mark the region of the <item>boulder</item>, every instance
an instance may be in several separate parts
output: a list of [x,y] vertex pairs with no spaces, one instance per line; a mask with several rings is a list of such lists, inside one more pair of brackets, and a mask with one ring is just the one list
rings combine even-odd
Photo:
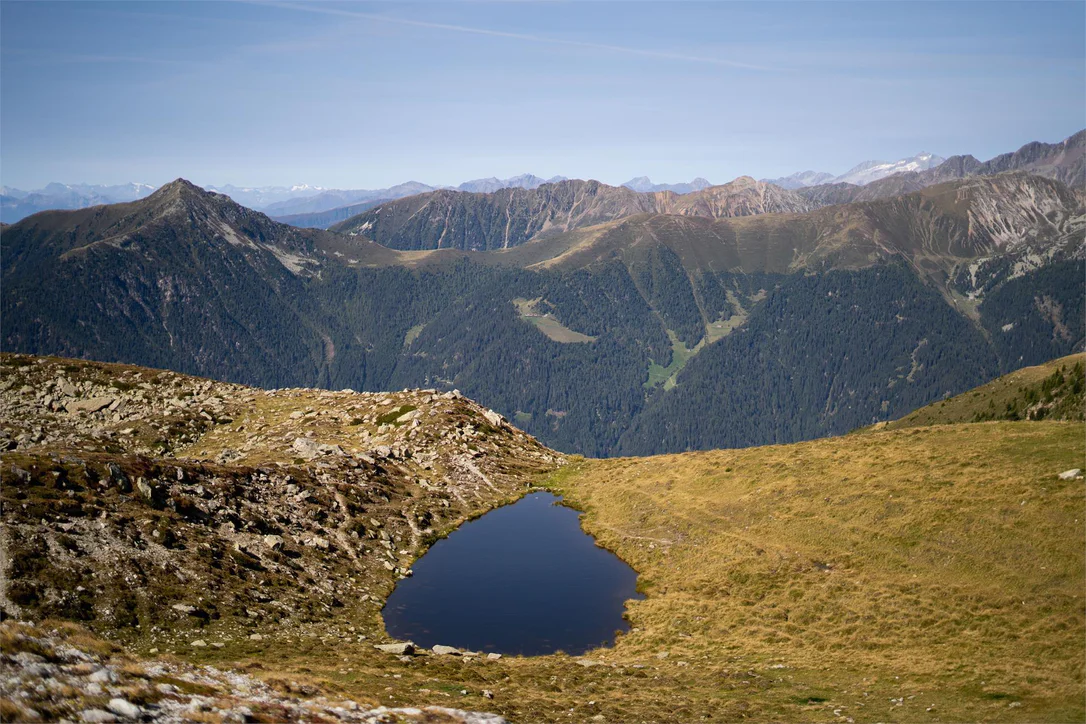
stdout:
[[166,501],[166,491],[164,487],[155,483],[146,481],[142,477],[137,479],[136,487],[141,496],[152,505],[152,507],[159,508],[163,507]]
[[454,647],[442,645],[433,645],[432,650],[435,654],[442,655],[461,656],[461,651]]
[[124,699],[118,698],[113,698],[108,703],[107,708],[116,715],[131,719],[135,719],[139,717],[141,713],[140,707]]
[[1059,474],[1059,479],[1064,480],[1071,480],[1082,476],[1082,470],[1077,468],[1068,470]]
[[291,448],[301,456],[307,458],[315,458],[321,454],[320,445],[315,441],[309,438],[300,438],[295,439]]
[[116,716],[110,712],[98,709],[90,709],[82,711],[80,717],[81,721],[91,724],[104,724],[117,721]]
[[308,459],[312,459],[324,455],[342,455],[345,453],[339,445],[321,444],[310,438],[304,438],[300,437],[295,439],[292,445],[293,450],[303,457]]
[[415,649],[413,642],[399,642],[397,643],[375,645],[375,648],[383,652],[399,655],[409,655],[414,653]]
[[131,484],[127,476],[117,464],[111,462],[106,465],[106,474],[104,479],[109,486],[117,486],[123,492],[131,492]]
[[505,423],[505,418],[498,413],[492,410],[487,410],[483,413],[485,419],[493,426],[500,429]]
[[84,412],[93,413],[110,406],[115,400],[111,397],[103,396],[80,400],[74,400],[65,404],[65,409],[70,413]]
[[101,667],[88,676],[88,682],[95,683],[101,684],[106,683],[115,683],[119,677],[111,670],[105,667]]

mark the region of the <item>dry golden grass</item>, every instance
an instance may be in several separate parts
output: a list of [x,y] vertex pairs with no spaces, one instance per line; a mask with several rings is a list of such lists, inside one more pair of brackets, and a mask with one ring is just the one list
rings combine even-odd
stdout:
[[[1074,368],[1078,365],[1081,376],[1081,367],[1086,361],[1086,355],[1079,353],[1055,359],[1040,365],[1023,368],[949,399],[927,405],[897,420],[876,425],[880,429],[899,429],[917,426],[971,422],[981,419],[1004,419],[1008,403],[1014,405],[1018,415],[1025,419],[1029,405],[1025,392],[1032,390],[1035,394],[1039,393],[1045,380],[1059,370],[1068,378],[1072,377]],[[1049,410],[1048,418],[1081,420],[1083,416],[1083,399],[1081,391],[1074,393],[1069,384],[1056,391],[1063,399],[1057,400],[1055,410]],[[1054,411],[1062,414],[1053,415]]]
[[[720,665],[730,658],[782,664],[819,682],[817,695],[856,717],[861,703],[877,718],[907,720],[1014,718],[1021,720],[1082,721],[1086,520],[1082,480],[1059,481],[1057,473],[1084,464],[1083,425],[1053,422],[944,426],[830,439],[794,445],[581,463],[554,479],[554,487],[587,512],[585,528],[638,569],[649,598],[631,605],[634,631],[613,652],[618,657],[648,657],[663,649],[692,662]],[[865,702],[862,692],[881,688],[882,701]],[[786,706],[772,715],[795,718],[800,712]],[[896,696],[906,697],[902,705],[886,706]]]

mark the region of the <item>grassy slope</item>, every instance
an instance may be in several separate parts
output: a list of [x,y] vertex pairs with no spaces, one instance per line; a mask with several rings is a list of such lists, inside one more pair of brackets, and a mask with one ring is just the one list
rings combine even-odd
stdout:
[[1006,418],[1010,419],[1035,418],[1040,408],[1044,407],[1046,418],[1083,420],[1083,386],[1081,381],[1086,355],[1080,353],[1056,359],[1040,365],[1020,369],[967,392],[923,407],[897,420],[875,426],[871,429],[900,429],[924,425],[960,423]]
[[541,314],[535,306],[539,299],[531,300],[516,298],[512,300],[520,318],[528,322],[537,328],[545,335],[554,341],[565,344],[574,343],[592,343],[597,338],[569,329],[551,315]]
[[[834,709],[859,721],[1013,720],[1077,721],[1083,719],[1083,554],[1086,530],[1081,481],[1060,481],[1057,473],[1083,464],[1084,443],[1081,424],[1046,421],[945,426],[851,436],[792,445],[632,459],[587,461],[559,474],[554,486],[587,512],[585,528],[640,571],[648,599],[631,605],[634,631],[609,655],[618,660],[652,661],[657,651],[670,651],[663,668],[677,680],[673,703],[677,719],[695,719],[712,710],[763,718],[827,720]],[[759,674],[749,690],[727,690],[728,676],[747,669]]]
[[699,352],[704,345],[704,339],[692,348],[686,347],[671,330],[666,330],[672,345],[672,355],[671,362],[665,367],[654,362],[650,362],[648,373],[648,379],[644,385],[647,389],[662,384],[665,390],[670,389],[675,386],[675,378],[691,358]]

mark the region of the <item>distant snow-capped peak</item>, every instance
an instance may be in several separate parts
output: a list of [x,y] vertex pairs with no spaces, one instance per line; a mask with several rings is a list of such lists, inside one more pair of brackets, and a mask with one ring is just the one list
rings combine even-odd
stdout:
[[941,157],[927,152],[923,152],[914,156],[898,160],[894,162],[874,161],[867,161],[856,166],[844,174],[835,178],[832,182],[839,183],[849,183],[857,185],[864,185],[897,173],[927,170],[936,167],[946,160]]

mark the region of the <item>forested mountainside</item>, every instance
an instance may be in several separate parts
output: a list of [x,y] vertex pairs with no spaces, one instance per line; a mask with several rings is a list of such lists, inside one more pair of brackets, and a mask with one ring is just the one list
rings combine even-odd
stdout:
[[960,180],[901,197],[799,213],[726,218],[645,214],[544,237],[503,251],[394,251],[357,236],[291,228],[178,180],[138,203],[38,214],[3,230],[3,343],[6,350],[138,363],[267,387],[306,385],[371,390],[428,387],[462,390],[560,450],[602,455],[780,442],[832,434],[897,416],[1007,371],[1083,349],[1083,211],[1080,198],[1058,182],[1020,173]]

